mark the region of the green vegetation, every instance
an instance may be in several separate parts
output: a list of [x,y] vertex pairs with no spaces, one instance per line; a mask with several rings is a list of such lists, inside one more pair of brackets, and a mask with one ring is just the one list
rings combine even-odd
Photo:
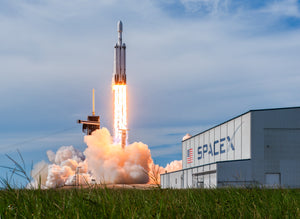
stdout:
[[240,217],[247,218],[300,218],[300,189],[260,189],[256,188],[248,189],[189,189],[185,190],[165,189],[137,190],[139,189],[109,189],[105,188],[69,189],[58,189],[42,190],[10,189],[8,188],[0,191],[0,218],[40,218],[42,217],[49,218],[156,218],[236,218]]
[[11,171],[11,176],[6,179],[0,179],[0,219],[5,218],[190,218],[296,218],[300,218],[300,189],[272,189],[252,188],[200,189],[184,189],[186,190],[152,188],[147,190],[137,189],[127,189],[119,188],[110,189],[106,187],[98,187],[59,189],[15,189],[19,187],[11,183],[14,176],[16,175],[23,178],[29,183],[32,179],[26,174],[24,160],[18,151],[21,161],[21,165],[8,155],[7,156],[13,163],[15,167],[3,167]]

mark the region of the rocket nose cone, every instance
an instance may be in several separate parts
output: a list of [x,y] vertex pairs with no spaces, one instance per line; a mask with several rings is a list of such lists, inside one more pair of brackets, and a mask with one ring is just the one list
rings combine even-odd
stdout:
[[118,32],[122,32],[123,30],[123,26],[122,21],[118,21],[117,26]]

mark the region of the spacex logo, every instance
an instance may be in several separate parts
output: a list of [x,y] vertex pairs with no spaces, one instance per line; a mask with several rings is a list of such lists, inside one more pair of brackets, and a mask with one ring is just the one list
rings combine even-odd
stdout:
[[188,164],[193,162],[193,149],[191,148],[187,150],[187,162]]
[[237,132],[241,127],[243,123],[243,121],[236,129],[231,137],[229,136],[214,141],[207,144],[202,145],[197,148],[198,156],[198,160],[200,160],[204,158],[206,156],[211,155],[209,156],[214,156],[225,153],[231,151],[229,150],[234,151],[235,149],[235,147],[232,140],[234,139]]
[[235,148],[229,136],[226,137],[228,138],[223,138],[219,140],[216,140],[212,143],[207,144],[198,147],[198,160],[204,158],[205,154],[212,155],[210,156],[215,156],[219,154],[222,154],[226,152],[225,142],[227,141],[227,151],[231,150],[235,150]]

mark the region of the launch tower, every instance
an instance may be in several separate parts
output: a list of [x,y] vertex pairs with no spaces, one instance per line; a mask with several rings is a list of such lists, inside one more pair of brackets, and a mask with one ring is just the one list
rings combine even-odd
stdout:
[[96,116],[95,113],[95,109],[94,92],[94,88],[93,90],[93,107],[92,116],[88,116],[87,119],[87,121],[79,120],[76,122],[83,124],[82,129],[82,131],[88,135],[92,135],[90,134],[97,129],[100,129],[100,116]]

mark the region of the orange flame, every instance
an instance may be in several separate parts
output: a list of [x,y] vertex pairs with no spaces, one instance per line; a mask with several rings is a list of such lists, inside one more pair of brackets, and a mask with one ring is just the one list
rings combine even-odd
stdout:
[[121,143],[122,137],[122,130],[126,130],[126,145],[127,143],[128,136],[127,133],[127,92],[126,94],[127,89],[127,85],[119,85],[113,84],[112,89],[113,89],[114,101],[114,143]]

